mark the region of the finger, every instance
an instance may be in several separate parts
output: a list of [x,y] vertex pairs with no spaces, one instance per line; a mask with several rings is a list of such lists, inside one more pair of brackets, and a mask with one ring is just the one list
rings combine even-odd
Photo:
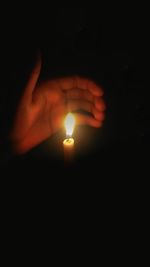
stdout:
[[102,88],[92,81],[88,79],[82,78],[78,76],[74,79],[76,79],[76,84],[77,88],[88,90],[92,95],[97,96],[101,96],[103,95],[103,91]]
[[75,77],[72,76],[72,77],[61,78],[57,80],[59,83],[60,88],[63,90],[69,90],[75,88],[76,88],[76,82]]
[[68,90],[76,88],[86,90],[88,90],[92,95],[97,96],[101,96],[103,95],[103,91],[102,88],[92,81],[88,79],[79,77],[80,76],[72,76],[74,77],[70,77],[59,79],[59,83],[62,90]]
[[100,111],[105,111],[106,107],[106,105],[102,97],[95,97],[94,102],[96,109]]
[[83,100],[69,100],[67,103],[67,108],[69,112],[78,110],[82,110],[86,111],[90,113],[92,113],[94,105],[93,107],[93,104],[91,102]]
[[28,98],[28,100],[32,100],[32,94],[35,88],[36,84],[38,80],[41,69],[41,56],[40,52],[38,52],[35,65],[31,73],[26,86],[24,95],[27,101]]
[[67,93],[67,98],[70,99],[82,99],[86,100],[90,102],[94,102],[94,98],[93,96],[89,91],[80,89],[70,89],[72,90],[68,90]]
[[93,111],[92,113],[96,120],[103,121],[104,121],[105,117],[105,116],[104,112],[102,112],[98,110],[97,110],[94,106]]
[[73,112],[78,110],[82,110],[92,114],[95,118],[95,119],[100,121],[104,120],[104,113],[96,109],[94,105],[91,102],[82,100],[69,100],[67,104],[67,108],[68,112]]
[[102,126],[102,121],[99,121],[94,118],[93,117],[81,114],[75,114],[76,118],[76,123],[79,125],[88,125],[93,127],[98,128]]

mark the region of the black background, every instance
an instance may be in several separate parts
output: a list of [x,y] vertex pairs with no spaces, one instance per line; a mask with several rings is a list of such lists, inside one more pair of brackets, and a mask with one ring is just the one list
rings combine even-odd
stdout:
[[10,7],[1,18],[1,68],[2,68],[0,97],[1,123],[0,131],[1,139],[6,136],[9,131],[16,106],[34,62],[36,49],[40,48],[43,59],[43,67],[41,75],[41,79],[78,74],[92,79],[104,88],[106,105],[107,105],[106,118],[103,128],[97,130],[86,127],[78,127],[75,131],[74,136],[76,145],[75,161],[73,166],[64,168],[62,142],[65,136],[63,131],[58,133],[25,155],[11,160],[6,166],[5,172],[28,176],[33,174],[34,178],[37,174],[43,179],[54,179],[58,173],[60,179],[64,173],[69,180],[70,175],[76,179],[87,179],[87,174],[95,181],[106,181],[106,177],[109,172],[109,183],[114,175],[121,177],[125,175],[127,180],[135,183],[135,176],[141,171],[143,177],[149,159],[147,155],[149,142],[149,116],[148,112],[149,106],[147,75],[147,63],[148,59],[147,36],[148,38],[146,8],[126,6],[108,7],[96,7],[92,6],[80,7],[66,7],[55,8],[42,5],[31,10],[28,6],[18,7],[15,13]]
[[[133,261],[140,258],[137,254],[137,249],[147,243],[139,240],[146,236],[147,207],[149,192],[149,126],[150,120],[149,115],[148,50],[148,19],[147,8],[137,4],[132,7],[125,2],[115,6],[113,1],[112,5],[94,7],[94,4],[86,7],[52,7],[41,2],[38,6],[24,5],[21,1],[20,7],[8,4],[6,9],[0,9],[0,18],[1,22],[0,41],[1,46],[0,55],[1,76],[0,93],[0,140],[7,136],[10,130],[16,106],[33,65],[35,57],[35,50],[40,47],[43,57],[43,67],[41,75],[41,79],[77,74],[91,78],[104,88],[107,107],[105,124],[101,129],[94,129],[87,127],[77,127],[74,134],[76,155],[73,166],[64,166],[62,142],[66,135],[61,131],[25,155],[10,160],[0,172],[0,185],[2,198],[1,205],[5,211],[1,221],[8,230],[4,232],[6,241],[12,248],[18,232],[21,241],[27,240],[28,248],[31,243],[33,252],[33,243],[28,240],[32,240],[39,245],[39,238],[46,237],[53,232],[55,236],[54,245],[63,235],[61,248],[64,247],[64,242],[69,228],[69,246],[72,240],[77,242],[77,248],[85,242],[91,247],[90,239],[96,237],[96,244],[101,244],[103,248],[110,247],[110,251],[115,248],[112,258],[108,253],[110,259],[123,254],[122,260],[127,259],[127,255],[134,257]],[[13,235],[11,244],[6,237],[7,233],[9,238]]]
[[[0,42],[1,46],[0,55],[1,76],[0,85],[0,140],[7,136],[10,130],[16,106],[33,65],[35,57],[35,50],[40,47],[43,57],[43,67],[41,75],[41,79],[77,74],[91,78],[104,88],[107,107],[105,124],[101,129],[94,129],[87,127],[77,127],[74,134],[76,155],[73,166],[64,166],[62,142],[65,136],[62,130],[25,155],[10,160],[0,172],[1,206],[1,228],[5,236],[3,247],[7,244],[11,249],[15,247],[15,241],[19,244],[20,250],[26,253],[31,243],[33,255],[33,243],[44,246],[45,242],[38,243],[40,239],[46,238],[49,244],[52,239],[46,236],[54,234],[53,246],[60,244],[61,250],[67,242],[73,252],[70,240],[77,244],[75,254],[82,245],[82,256],[84,242],[91,250],[91,244],[96,246],[94,253],[99,249],[99,244],[107,254],[105,258],[114,259],[118,261],[120,256],[122,261],[128,260],[127,255],[139,261],[143,246],[146,242],[142,240],[147,234],[148,211],[147,207],[149,192],[149,127],[150,119],[149,115],[148,50],[148,44],[147,40],[149,35],[147,7],[136,2],[132,7],[125,2],[121,2],[120,6],[113,3],[96,7],[91,2],[90,6],[78,7],[76,3],[71,7],[51,7],[50,3],[46,5],[42,2],[32,8],[21,1],[20,6],[8,3],[5,9],[0,8]],[[20,244],[22,240],[27,245],[25,251]],[[96,238],[97,242],[89,241]],[[17,255],[13,252],[13,258]],[[148,250],[144,248],[144,253]]]

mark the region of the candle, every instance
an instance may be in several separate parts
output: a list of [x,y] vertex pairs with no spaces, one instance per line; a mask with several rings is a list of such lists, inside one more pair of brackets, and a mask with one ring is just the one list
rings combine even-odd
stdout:
[[72,113],[68,113],[65,119],[66,138],[63,142],[64,152],[65,162],[71,163],[73,161],[74,151],[74,139],[72,137],[73,132],[75,124],[75,119]]

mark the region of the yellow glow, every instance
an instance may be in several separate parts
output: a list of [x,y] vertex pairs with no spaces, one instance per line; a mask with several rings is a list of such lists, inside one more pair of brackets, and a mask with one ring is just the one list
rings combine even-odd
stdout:
[[72,113],[68,113],[65,119],[65,125],[66,131],[66,135],[71,136],[73,132],[75,124],[75,118],[73,114]]

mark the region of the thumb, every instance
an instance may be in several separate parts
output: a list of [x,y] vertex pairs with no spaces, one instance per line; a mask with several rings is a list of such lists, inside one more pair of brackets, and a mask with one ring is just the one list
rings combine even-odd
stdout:
[[41,58],[41,54],[39,50],[36,57],[36,61],[30,75],[26,85],[23,97],[23,99],[27,101],[31,101],[32,99],[32,95],[34,90],[40,74],[42,61]]

